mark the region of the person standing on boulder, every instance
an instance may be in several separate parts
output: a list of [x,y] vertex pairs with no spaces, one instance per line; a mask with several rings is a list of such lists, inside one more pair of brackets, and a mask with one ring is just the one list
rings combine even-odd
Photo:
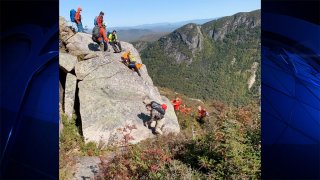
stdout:
[[81,14],[80,14],[82,10],[81,7],[78,7],[77,11],[75,15],[75,22],[77,26],[78,30],[78,32],[84,32],[84,31],[81,19]]
[[104,26],[103,25],[103,22],[104,12],[101,11],[99,14],[99,15],[96,20],[97,21],[97,25],[100,27]]
[[122,50],[120,42],[117,37],[116,31],[114,29],[113,32],[109,34],[109,43],[113,48],[115,52],[116,53],[120,53]]
[[146,108],[149,113],[150,111],[150,120],[145,123],[145,126],[149,125],[151,128],[155,128],[155,133],[162,135],[163,133],[161,129],[164,123],[164,116],[167,108],[166,104],[164,104],[160,105],[160,104],[154,101],[153,101],[150,103],[146,104]]

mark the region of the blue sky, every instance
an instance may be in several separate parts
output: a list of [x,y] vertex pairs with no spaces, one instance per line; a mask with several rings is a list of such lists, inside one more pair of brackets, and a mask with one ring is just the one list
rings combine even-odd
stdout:
[[109,27],[130,26],[145,24],[149,24],[165,22],[176,22],[188,20],[213,18],[231,15],[240,12],[247,12],[261,8],[261,4],[260,0],[112,0],[60,0],[60,15],[70,20],[69,11],[74,8],[75,9],[80,6],[82,9],[82,21],[84,26],[93,27],[93,18],[98,15],[101,10],[105,13],[104,19]]

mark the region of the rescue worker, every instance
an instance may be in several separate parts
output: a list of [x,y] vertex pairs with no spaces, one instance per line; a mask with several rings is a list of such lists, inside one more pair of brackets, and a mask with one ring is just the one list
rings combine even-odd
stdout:
[[149,124],[151,128],[155,128],[155,133],[158,134],[162,135],[163,133],[161,129],[164,124],[164,115],[167,108],[166,104],[164,104],[160,105],[160,104],[154,101],[153,101],[150,103],[146,104],[146,108],[149,113],[150,111],[150,120],[144,124],[147,126]]
[[77,26],[78,30],[78,32],[84,32],[84,31],[81,19],[81,12],[82,10],[79,6],[75,15],[75,22]]
[[198,115],[197,119],[200,123],[204,123],[205,122],[205,118],[208,114],[205,108],[201,106],[198,106]]
[[100,51],[109,51],[108,48],[108,39],[106,33],[106,28],[105,24],[102,24],[102,27],[100,27],[96,26],[93,30],[93,34],[92,39],[94,42],[98,43],[99,47],[100,47]]
[[122,50],[121,46],[120,41],[118,41],[117,35],[115,30],[113,30],[112,34],[111,32],[108,38],[109,39],[109,43],[113,48],[115,53],[120,53]]
[[101,11],[99,14],[99,17],[98,15],[96,22],[97,20],[97,25],[100,27],[102,27],[103,23],[104,12]]
[[178,96],[177,98],[172,100],[171,102],[174,107],[174,110],[177,111],[180,109],[180,104],[181,106],[182,101]]
[[138,63],[137,64],[135,58],[131,53],[131,51],[128,51],[124,53],[121,58],[123,63],[131,69],[136,71],[137,72],[140,77],[141,75],[139,71],[139,67],[140,68],[142,64]]

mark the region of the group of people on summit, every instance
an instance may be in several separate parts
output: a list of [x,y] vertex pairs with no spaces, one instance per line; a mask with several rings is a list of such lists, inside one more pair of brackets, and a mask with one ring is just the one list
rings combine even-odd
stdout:
[[[98,16],[94,18],[94,27],[92,31],[92,40],[98,44],[100,51],[108,51],[109,53],[108,46],[108,42],[112,47],[115,53],[121,53],[123,49],[122,49],[120,41],[118,39],[116,30],[109,32],[106,31],[106,25],[104,22],[104,12],[101,11]],[[146,105],[146,109],[150,114],[150,119],[144,123],[147,127],[154,128],[154,132],[157,134],[163,134],[162,129],[164,122],[164,116],[167,109],[167,105],[158,103],[154,101],[149,102],[144,102]],[[122,62],[132,70],[137,72],[140,77],[141,75],[139,70],[143,64],[136,62],[135,58],[130,51],[126,51],[128,52],[123,53],[121,57]],[[78,32],[84,32],[84,30],[81,19],[81,14],[82,8],[79,6],[76,12],[74,9],[70,10],[70,16],[71,22],[76,23]],[[176,112],[181,111],[179,112],[187,113],[191,111],[191,108],[186,108],[185,105],[181,108],[180,108],[182,101],[180,98],[173,99],[171,102]],[[197,120],[200,122],[204,122],[204,118],[208,115],[205,109],[201,105],[198,108],[198,115]]]
[[[98,44],[100,48],[98,48],[102,51],[108,51],[108,42],[113,48],[115,53],[119,53],[122,52],[122,48],[117,36],[115,29],[111,32],[107,32],[106,30],[106,26],[104,22],[104,12],[101,11],[98,16],[94,18],[94,27],[92,33],[92,40]],[[77,27],[77,32],[84,32],[84,28],[83,28],[81,15],[82,9],[81,7],[78,7],[77,11],[73,10],[75,9],[70,10],[70,16],[71,22],[75,23]]]
[[[107,48],[109,43],[112,47],[115,53],[121,53],[123,50],[120,42],[118,38],[116,30],[114,30],[111,32],[107,32],[106,29],[106,25],[104,22],[104,12],[101,11],[98,16],[94,18],[94,27],[92,31],[92,40],[99,45],[100,52],[101,51],[111,51]],[[123,63],[127,66],[134,71],[136,71],[139,76],[141,76],[139,69],[141,68],[142,64],[140,63],[136,63],[134,56],[132,55],[130,51],[128,51],[123,54],[121,58]],[[78,32],[84,32],[84,31],[81,20],[81,11],[82,11],[81,7],[79,7],[76,12],[73,8],[70,12],[70,16],[71,22],[72,22],[76,23],[78,30]]]

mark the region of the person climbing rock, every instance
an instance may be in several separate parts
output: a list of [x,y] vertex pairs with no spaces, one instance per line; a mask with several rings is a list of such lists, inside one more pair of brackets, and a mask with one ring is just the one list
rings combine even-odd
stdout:
[[92,34],[92,40],[97,43],[98,43],[99,47],[100,47],[100,51],[109,51],[108,48],[108,39],[106,33],[106,28],[105,24],[102,24],[102,27],[96,26],[94,28]]
[[171,102],[174,107],[175,112],[176,111],[179,111],[181,103],[182,103],[182,101],[178,96],[177,98],[172,100]]
[[117,35],[115,30],[113,30],[113,32],[109,34],[108,39],[109,37],[109,43],[113,48],[115,53],[120,53],[122,50],[121,46],[120,41],[118,41]]
[[84,32],[84,31],[81,19],[81,11],[82,11],[81,7],[78,7],[77,12],[75,14],[75,22],[77,26],[78,30],[78,32]]
[[197,119],[200,123],[204,123],[205,122],[205,118],[209,115],[208,114],[205,108],[201,106],[198,106],[198,115]]
[[153,101],[150,103],[146,104],[146,108],[149,113],[150,111],[150,120],[145,123],[145,126],[149,125],[151,128],[155,128],[155,133],[158,134],[162,135],[163,133],[161,129],[164,124],[164,117],[167,107],[167,105],[165,104],[160,104],[154,101]]
[[138,63],[137,64],[135,58],[131,53],[131,51],[128,51],[124,53],[121,57],[123,63],[127,66],[134,71],[136,71],[137,72],[140,77],[141,75],[139,71],[140,67],[141,69],[142,64]]

